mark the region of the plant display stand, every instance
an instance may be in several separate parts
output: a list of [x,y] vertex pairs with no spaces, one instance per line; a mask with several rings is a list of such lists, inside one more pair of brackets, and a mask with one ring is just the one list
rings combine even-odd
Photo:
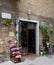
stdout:
[[10,56],[11,60],[15,63],[21,62],[22,55],[19,48],[17,48],[14,44],[10,44]]

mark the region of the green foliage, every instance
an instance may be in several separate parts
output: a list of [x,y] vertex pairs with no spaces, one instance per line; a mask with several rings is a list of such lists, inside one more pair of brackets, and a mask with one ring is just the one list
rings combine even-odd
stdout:
[[9,19],[5,19],[5,21],[4,19],[2,23],[5,25],[10,25],[12,22],[13,21]]
[[42,40],[43,44],[47,44],[45,43],[49,42],[50,39],[48,26],[45,24],[44,23],[41,27],[41,31],[43,36],[43,42]]
[[45,35],[44,37],[43,35],[43,42],[42,40],[43,44],[47,44],[45,43],[49,42],[50,36],[49,35]]
[[41,27],[42,34],[44,35],[44,34],[48,33],[48,29],[47,25],[44,25],[44,23]]

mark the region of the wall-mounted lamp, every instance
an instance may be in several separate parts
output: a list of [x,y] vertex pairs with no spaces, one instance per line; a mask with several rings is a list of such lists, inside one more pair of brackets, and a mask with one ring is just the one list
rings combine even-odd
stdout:
[[31,10],[29,10],[27,11],[28,19],[32,19],[30,17],[31,14]]
[[31,10],[28,10],[27,13],[29,16],[31,14]]

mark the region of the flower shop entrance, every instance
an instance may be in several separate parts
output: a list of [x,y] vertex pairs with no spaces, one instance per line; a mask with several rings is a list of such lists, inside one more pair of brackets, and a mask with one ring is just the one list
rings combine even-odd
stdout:
[[39,55],[39,23],[40,22],[31,20],[23,19],[20,18],[19,21],[19,33],[20,31],[19,36],[19,44],[22,48],[23,55],[28,55],[26,54],[30,53],[34,54]]
[[36,39],[35,35],[36,37],[35,31],[36,33],[35,29],[36,31],[36,23],[29,22],[23,21],[20,22],[21,26],[20,25],[21,29],[21,38],[20,36],[21,40],[21,44],[23,51],[25,50],[23,49],[24,47],[26,52],[23,53],[25,53],[30,54],[28,53],[33,54],[35,53],[36,46],[35,43],[35,37]]

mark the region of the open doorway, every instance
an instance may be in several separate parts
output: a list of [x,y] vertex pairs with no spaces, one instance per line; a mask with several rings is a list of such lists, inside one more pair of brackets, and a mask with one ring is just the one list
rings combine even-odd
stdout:
[[[19,43],[22,47],[23,48],[23,52],[24,52],[24,50],[28,50],[26,52],[28,53],[28,52],[31,52],[35,54],[39,55],[39,21],[34,21],[34,20],[21,19],[21,18],[19,19],[19,31],[21,32],[19,33]],[[34,40],[33,43],[30,43],[32,40],[30,38],[31,35]],[[31,50],[31,47],[32,47],[33,51]],[[34,44],[33,44],[34,43]],[[32,44],[33,44],[33,45]],[[32,46],[31,46],[32,45]]]
[[23,21],[22,23],[21,21],[21,41],[20,39],[23,50],[26,50],[27,52],[27,54],[35,54],[36,52],[36,23],[28,22]]
[[28,53],[35,53],[35,47],[36,49],[35,40],[35,29],[28,29]]

